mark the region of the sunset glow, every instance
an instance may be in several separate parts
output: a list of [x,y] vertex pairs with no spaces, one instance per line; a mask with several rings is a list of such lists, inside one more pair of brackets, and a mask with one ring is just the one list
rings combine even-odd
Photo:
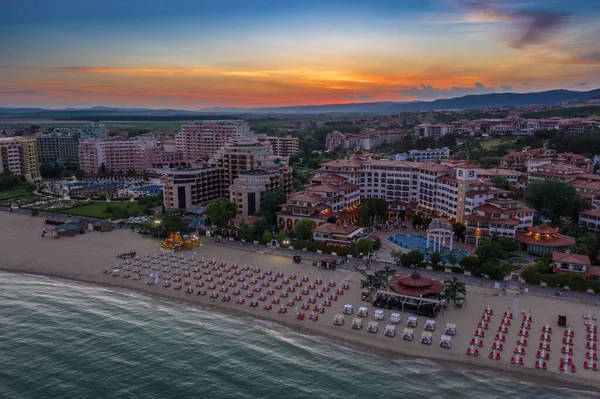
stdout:
[[43,107],[50,108],[104,106],[195,109],[219,106],[251,107],[379,101],[431,100],[478,93],[539,91],[560,88],[586,91],[600,86],[599,4],[588,0],[558,1],[527,0],[477,1],[448,0],[398,1],[239,1],[129,1],[109,0],[93,5],[73,0],[10,2],[7,12],[1,13],[0,55],[0,106]]

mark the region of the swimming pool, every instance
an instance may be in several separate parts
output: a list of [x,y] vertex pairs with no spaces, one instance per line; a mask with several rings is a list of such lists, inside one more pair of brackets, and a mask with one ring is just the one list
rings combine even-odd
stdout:
[[[430,254],[426,253],[426,237],[415,235],[398,234],[388,237],[389,241],[402,247],[411,250],[416,249],[425,255],[426,260],[430,260]],[[450,253],[449,248],[445,247],[444,248],[441,254],[444,261],[449,264],[448,257],[450,254],[454,254],[457,264],[464,257],[469,255],[469,251],[454,248]]]
[[130,189],[133,191],[140,192],[144,192],[150,195],[155,195],[160,193],[164,190],[162,185],[146,185],[144,186],[134,188]]

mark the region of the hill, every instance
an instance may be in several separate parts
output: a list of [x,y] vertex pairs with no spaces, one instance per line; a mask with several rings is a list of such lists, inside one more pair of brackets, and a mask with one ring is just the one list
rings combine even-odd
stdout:
[[583,101],[600,97],[600,88],[589,91],[556,90],[528,93],[501,93],[477,95],[470,95],[449,99],[443,99],[431,101],[399,102],[381,102],[295,106],[259,108],[228,108],[218,107],[198,110],[194,111],[169,109],[117,108],[100,106],[84,109],[63,109],[21,108],[0,108],[0,119],[29,119],[27,118],[66,120],[133,120],[143,120],[147,118],[159,120],[208,119],[208,114],[216,115],[233,114],[269,114],[290,115],[303,114],[307,115],[326,114],[394,114],[404,112],[435,111],[446,110],[474,110],[492,107],[514,106],[518,107],[534,105],[549,105],[570,102]]

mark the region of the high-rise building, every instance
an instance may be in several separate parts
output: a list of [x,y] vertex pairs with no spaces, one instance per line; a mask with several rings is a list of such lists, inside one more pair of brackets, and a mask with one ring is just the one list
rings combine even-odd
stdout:
[[79,156],[78,152],[79,140],[78,134],[57,132],[53,132],[45,135],[36,136],[38,160],[40,164],[46,163],[63,165],[69,163],[75,166],[79,164]]
[[13,137],[11,138],[0,138],[0,172],[10,172],[14,174],[23,176],[29,180],[35,180],[40,178],[36,141],[34,138]]
[[180,151],[185,159],[191,162],[201,158],[211,158],[224,146],[229,138],[236,134],[241,135],[251,134],[248,122],[233,120],[231,121],[192,121],[182,126],[181,130],[176,136],[176,143],[178,151]]
[[229,196],[228,189],[230,183],[226,177],[224,168],[207,167],[205,168],[175,168],[167,170],[162,178],[164,186],[163,195],[165,209],[187,209],[198,206],[218,198],[226,198]]
[[80,142],[79,149],[79,160],[80,168],[89,176],[96,176],[103,169],[107,172],[112,173],[143,172],[152,167],[152,162],[154,153],[158,146],[157,140],[151,139],[140,139],[138,140],[112,140],[108,141],[100,140],[88,140]]
[[81,140],[94,139],[103,139],[107,138],[108,134],[107,130],[104,124],[94,123],[89,124],[83,127],[79,130]]
[[253,215],[257,212],[261,211],[266,192],[274,190],[280,190],[287,193],[291,192],[291,169],[284,170],[256,170],[241,172],[229,187],[229,200],[237,205],[239,214],[246,216]]
[[299,138],[288,135],[284,137],[276,137],[262,136],[260,139],[261,141],[266,142],[270,145],[274,155],[282,157],[289,157],[298,152],[299,150]]

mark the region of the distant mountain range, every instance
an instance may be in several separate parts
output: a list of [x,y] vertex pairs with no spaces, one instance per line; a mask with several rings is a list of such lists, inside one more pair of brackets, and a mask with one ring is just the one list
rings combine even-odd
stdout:
[[480,109],[490,107],[544,105],[549,105],[600,98],[600,88],[588,91],[553,90],[549,91],[526,93],[499,93],[493,94],[471,95],[449,99],[442,99],[431,101],[397,102],[368,102],[343,104],[314,105],[260,108],[230,108],[218,107],[196,110],[196,111],[168,109],[122,108],[98,106],[84,109],[75,108],[61,109],[25,108],[12,108],[0,107],[0,118],[7,119],[44,118],[77,120],[83,118],[95,120],[100,120],[107,116],[111,120],[117,120],[119,116],[135,116],[139,118],[144,116],[171,119],[178,115],[188,119],[195,115],[202,116],[208,114],[216,115],[231,114],[303,114],[307,115],[326,114],[393,114],[403,112]]

